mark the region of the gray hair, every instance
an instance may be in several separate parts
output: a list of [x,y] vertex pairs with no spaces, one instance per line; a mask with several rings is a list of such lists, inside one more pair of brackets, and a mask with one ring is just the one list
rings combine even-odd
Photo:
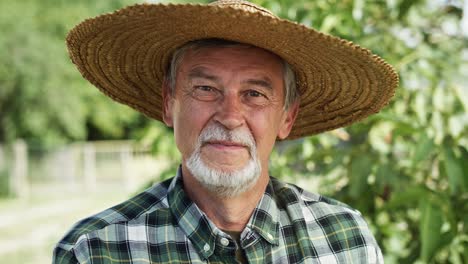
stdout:
[[[196,51],[203,48],[216,47],[233,47],[240,46],[249,47],[252,45],[226,40],[212,38],[214,39],[206,39],[191,41],[178,48],[173,54],[165,75],[165,82],[169,84],[170,90],[172,95],[175,95],[175,90],[177,71],[184,56],[188,50]],[[286,110],[299,99],[299,93],[297,89],[295,74],[288,62],[281,58],[280,58],[283,64],[283,79],[285,92],[284,109]]]

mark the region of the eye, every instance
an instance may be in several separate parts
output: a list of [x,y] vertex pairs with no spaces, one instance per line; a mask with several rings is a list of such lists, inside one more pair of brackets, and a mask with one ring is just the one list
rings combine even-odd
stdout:
[[255,90],[251,90],[247,92],[248,95],[252,97],[261,97],[261,96],[265,97],[266,96],[261,93]]
[[210,92],[214,90],[212,87],[208,86],[196,86],[195,88],[201,91],[206,92]]
[[211,101],[216,100],[219,96],[220,93],[219,92],[216,88],[210,86],[202,85],[198,85],[200,86],[195,86],[193,87],[192,96],[193,97],[198,100],[205,101]]
[[264,106],[268,104],[269,103],[269,99],[266,94],[263,93],[257,90],[249,90],[244,93],[244,98],[245,102],[253,106]]

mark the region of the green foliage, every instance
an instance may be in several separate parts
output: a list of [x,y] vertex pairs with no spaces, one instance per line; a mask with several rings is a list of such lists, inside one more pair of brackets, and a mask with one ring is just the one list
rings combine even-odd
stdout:
[[33,143],[48,145],[58,144],[71,140],[80,140],[89,138],[89,127],[94,128],[98,136],[112,138],[124,137],[129,127],[135,126],[134,120],[140,116],[134,111],[114,103],[85,81],[69,60],[64,42],[66,34],[71,27],[88,17],[113,10],[136,1],[62,1],[54,0],[42,1],[27,0],[23,1],[0,1],[0,30],[2,34],[0,42],[0,142],[23,138]]
[[419,229],[421,233],[421,255],[422,259],[427,261],[431,258],[434,251],[438,249],[441,236],[441,230],[443,222],[443,216],[441,211],[438,206],[428,201],[421,200],[420,202],[421,204],[419,208],[421,212],[420,227]]

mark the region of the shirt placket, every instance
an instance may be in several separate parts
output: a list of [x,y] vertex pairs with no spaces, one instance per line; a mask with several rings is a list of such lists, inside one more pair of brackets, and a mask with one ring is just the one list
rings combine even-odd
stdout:
[[210,257],[209,262],[212,263],[229,263],[235,264],[237,263],[236,258],[236,248],[237,250],[236,242],[230,238],[218,234],[216,238],[214,254]]

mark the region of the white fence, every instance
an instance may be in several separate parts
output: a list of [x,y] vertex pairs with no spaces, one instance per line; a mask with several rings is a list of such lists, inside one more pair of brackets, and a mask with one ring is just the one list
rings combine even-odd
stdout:
[[32,191],[50,189],[53,193],[51,186],[59,187],[61,191],[72,192],[92,192],[112,185],[130,192],[134,191],[152,178],[158,177],[159,172],[166,167],[166,162],[154,159],[148,149],[137,145],[131,141],[107,141],[76,143],[53,149],[41,149],[27,146],[23,141],[18,141],[8,146],[0,145],[0,184],[4,185],[2,190],[19,197],[29,197]]

